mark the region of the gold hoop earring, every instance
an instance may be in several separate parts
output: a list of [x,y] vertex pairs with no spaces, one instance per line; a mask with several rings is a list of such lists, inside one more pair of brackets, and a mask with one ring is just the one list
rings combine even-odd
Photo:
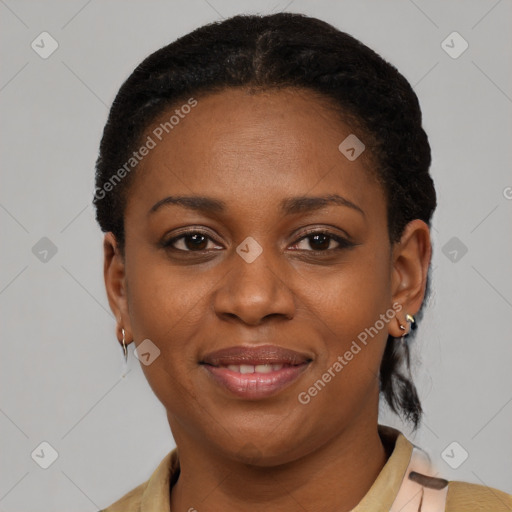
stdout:
[[411,325],[410,326],[409,330],[406,330],[406,328],[403,324],[399,324],[399,328],[403,331],[406,331],[402,334],[401,339],[402,339],[410,333],[412,329],[416,328],[415,322],[416,323],[414,316],[410,314],[406,314],[405,318],[406,318],[407,323]]

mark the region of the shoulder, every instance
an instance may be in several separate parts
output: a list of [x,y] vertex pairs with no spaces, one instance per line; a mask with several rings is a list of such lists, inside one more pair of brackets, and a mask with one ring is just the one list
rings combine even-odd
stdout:
[[148,484],[148,480],[130,491],[117,501],[109,506],[105,509],[100,510],[99,512],[139,512],[142,499],[144,493]]
[[491,487],[458,481],[450,481],[448,484],[448,489],[446,505],[446,512],[512,512],[512,495],[506,493]]
[[106,508],[98,512],[151,512],[159,510],[170,510],[170,496],[169,489],[176,481],[180,472],[178,452],[176,448],[168,453],[163,459],[148,480],[142,483],[123,496],[123,497]]
[[[488,486],[454,480],[452,481],[438,477],[439,473],[433,465],[431,459],[425,451],[411,443],[400,433],[397,437],[395,450],[400,449],[410,456],[404,478],[396,496],[396,503],[402,505],[395,510],[404,510],[404,505],[409,505],[411,510],[422,510],[421,505],[425,510],[425,504],[427,510],[444,510],[448,512],[512,512],[512,495]],[[416,495],[418,488],[412,484],[420,485],[421,489],[421,496],[417,505],[410,497]],[[397,467],[402,475],[402,466],[408,463],[401,461],[401,465]]]

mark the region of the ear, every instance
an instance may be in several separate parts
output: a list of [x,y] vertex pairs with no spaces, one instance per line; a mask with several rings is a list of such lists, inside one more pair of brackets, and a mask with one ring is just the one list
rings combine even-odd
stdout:
[[128,308],[126,288],[125,267],[124,258],[120,251],[116,238],[111,231],[105,234],[103,245],[104,253],[104,277],[107,296],[110,307],[117,320],[116,333],[118,339],[121,344],[122,340],[122,329],[125,329],[125,345],[129,344],[132,339],[132,334]]
[[402,307],[397,314],[397,321],[389,323],[389,334],[395,337],[401,337],[406,331],[400,329],[400,324],[407,328],[406,314],[414,315],[419,311],[425,295],[427,275],[432,253],[429,227],[425,222],[419,219],[415,219],[406,225],[400,241],[394,244],[392,251],[392,273],[391,288],[393,305],[398,302]]

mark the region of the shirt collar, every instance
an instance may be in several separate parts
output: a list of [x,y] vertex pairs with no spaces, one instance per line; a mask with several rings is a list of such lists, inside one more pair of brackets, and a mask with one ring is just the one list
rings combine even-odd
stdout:
[[387,447],[392,447],[392,453],[368,492],[351,512],[388,512],[397,494],[406,472],[412,454],[413,446],[401,432],[389,426],[379,425],[378,430],[383,443]]

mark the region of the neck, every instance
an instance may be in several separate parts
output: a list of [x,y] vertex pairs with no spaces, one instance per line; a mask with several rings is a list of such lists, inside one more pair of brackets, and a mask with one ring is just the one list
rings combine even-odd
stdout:
[[196,509],[201,512],[228,511],[244,510],[248,512],[261,511],[264,507],[276,512],[304,510],[349,512],[358,504],[371,487],[387,460],[386,451],[378,434],[376,418],[372,422],[358,423],[348,428],[316,450],[300,459],[276,467],[257,467],[222,458],[198,445],[186,437],[175,436],[179,447],[180,465],[180,476],[171,492],[171,510],[176,512]]

